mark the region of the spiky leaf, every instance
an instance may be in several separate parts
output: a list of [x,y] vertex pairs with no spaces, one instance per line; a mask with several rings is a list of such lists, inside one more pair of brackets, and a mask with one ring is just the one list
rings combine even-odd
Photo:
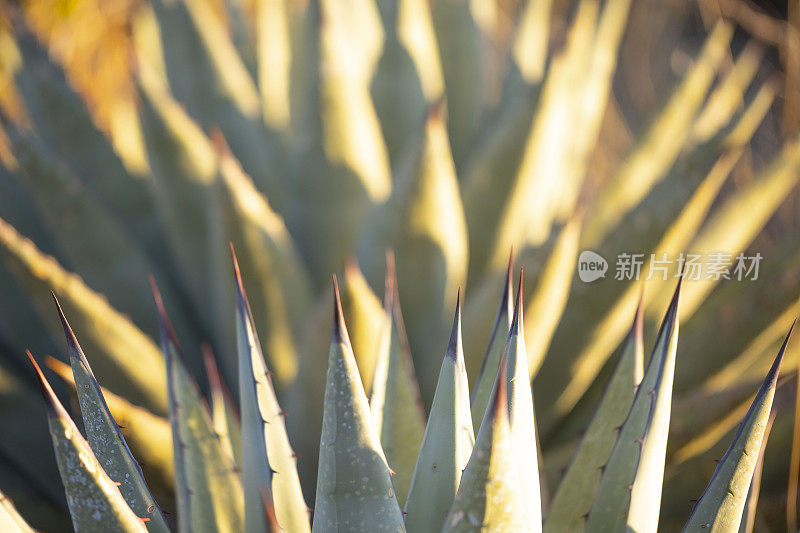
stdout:
[[752,480],[742,515],[742,519],[740,523],[739,533],[753,533],[760,490],[766,446],[776,415],[772,412],[765,428],[762,443],[754,471]]
[[508,416],[507,382],[505,370],[506,366],[503,360],[489,404],[479,430],[476,442],[463,474],[457,494],[444,523],[442,533],[476,533],[485,531],[512,532],[532,532],[537,526],[528,516],[528,506],[523,499],[523,493],[520,482],[520,473],[515,463],[511,431]]
[[585,516],[590,508],[603,473],[603,468],[611,452],[617,437],[617,427],[622,425],[633,401],[636,386],[642,378],[643,354],[642,323],[642,305],[640,301],[631,330],[621,348],[618,362],[601,401],[588,428],[579,445],[553,499],[544,527],[545,533],[567,532],[582,528],[585,522]]
[[76,390],[88,441],[98,460],[109,477],[119,484],[119,491],[133,512],[139,517],[147,518],[148,531],[169,532],[169,530],[162,512],[152,495],[144,479],[141,468],[132,455],[116,421],[112,416],[99,385],[83,352],[54,294],[55,302],[64,331],[76,386]]
[[742,517],[751,483],[762,445],[762,441],[769,418],[781,363],[794,325],[793,323],[767,375],[741,424],[730,446],[718,464],[708,485],[696,504],[688,521],[683,529],[684,532],[703,532],[707,531],[718,533],[738,530]]
[[370,399],[370,411],[389,465],[396,472],[393,481],[397,498],[401,506],[405,503],[425,429],[425,418],[401,314],[393,270],[393,259],[387,258],[387,273],[383,321],[377,347],[375,372]]
[[507,382],[507,399],[512,441],[512,456],[515,467],[519,473],[521,496],[523,503],[526,507],[532,531],[541,531],[542,507],[539,474],[539,464],[534,414],[533,397],[528,368],[528,357],[524,334],[523,307],[523,273],[521,269],[519,278],[518,293],[513,316],[505,348],[505,372],[503,376]]
[[222,445],[229,453],[237,469],[241,471],[242,463],[242,457],[241,422],[238,410],[235,404],[223,382],[210,347],[205,346],[203,353],[206,372],[209,382],[212,422],[216,433],[221,437]]
[[197,532],[207,532],[240,533],[244,526],[244,500],[241,482],[233,467],[232,460],[223,448],[218,435],[214,431],[211,419],[196,383],[185,368],[175,335],[169,322],[158,292],[154,290],[160,317],[162,346],[166,361],[170,414],[173,438],[173,452],[175,463],[175,479],[179,529],[180,533]]
[[586,526],[590,531],[616,531],[627,528],[637,531],[656,531],[661,501],[661,495],[671,403],[673,378],[678,335],[678,312],[681,286],[679,282],[658,334],[644,377],[638,387],[630,410],[621,428],[608,461],[605,465],[596,498],[589,513]]
[[442,364],[430,414],[412,479],[405,508],[407,526],[411,531],[436,532],[440,530],[457,491],[463,469],[466,465],[474,443],[474,436],[469,405],[469,393],[461,337],[461,310],[459,293],[450,340]]
[[229,282],[229,262],[228,243],[232,241],[237,251],[237,257],[245,271],[258,272],[259,276],[249,276],[245,283],[263,341],[268,364],[275,374],[276,386],[286,386],[296,378],[298,370],[296,338],[301,335],[300,327],[311,303],[311,289],[305,267],[281,216],[277,214],[227,148],[221,136],[215,138],[220,164],[219,178],[215,190],[220,215],[217,229],[222,233],[215,239],[217,261],[215,278],[220,278],[214,285],[218,292],[216,300],[225,304],[218,306],[217,320],[231,327],[231,332],[225,331],[225,338],[233,335],[234,324],[229,319],[235,308],[235,298]]
[[513,315],[513,301],[511,290],[512,257],[509,257],[508,269],[500,305],[497,312],[486,352],[471,396],[471,411],[473,423],[473,427],[479,427],[491,397],[498,373]]
[[450,151],[442,105],[432,106],[424,125],[420,123],[420,136],[414,139],[397,168],[393,193],[386,203],[374,209],[361,243],[360,256],[368,278],[375,282],[383,276],[383,249],[395,249],[397,260],[397,274],[402,307],[406,310],[412,353],[416,359],[423,394],[433,395],[439,348],[435,341],[447,328],[449,314],[457,288],[466,281],[467,243],[466,227],[455,169]]
[[110,479],[96,458],[91,449],[57,398],[32,356],[28,352],[28,357],[36,372],[46,405],[51,436],[75,531],[80,533],[87,532],[95,532],[100,533],[109,531],[145,533],[147,529],[143,520],[136,515],[127,504],[114,482]]
[[390,532],[404,531],[403,519],[393,488],[390,471],[373,424],[344,321],[338,289],[334,277],[334,325],[326,383],[322,432],[320,443],[319,462],[313,529],[315,533],[344,531],[361,532],[385,531]]
[[[168,419],[153,414],[145,409],[132,404],[123,398],[102,387],[101,392],[114,419],[120,426],[125,428],[124,435],[127,443],[142,463],[146,464],[144,469],[152,483],[154,475],[163,486],[172,486],[174,479],[174,469],[171,428]],[[71,366],[49,356],[46,360],[46,365],[77,393],[75,379]]]
[[289,443],[283,418],[285,414],[278,404],[267,369],[235,255],[233,255],[236,276],[237,308],[236,318],[239,371],[240,408],[242,419],[242,478],[245,496],[245,531],[256,532],[264,530],[267,525],[261,493],[264,487],[270,490],[275,501],[275,510],[278,523],[287,530],[301,532],[310,530],[307,510],[298,478],[294,453]]

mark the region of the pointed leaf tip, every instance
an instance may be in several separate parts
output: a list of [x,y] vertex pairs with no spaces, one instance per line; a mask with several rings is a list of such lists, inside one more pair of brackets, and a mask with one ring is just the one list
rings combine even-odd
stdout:
[[62,308],[58,299],[53,290],[50,291],[55,304],[62,326],[66,340],[70,359],[71,358],[76,358],[80,360],[89,368],[88,362],[87,362],[85,357],[74,333],[66,318]]
[[447,356],[454,360],[458,360],[461,356],[462,347],[461,330],[461,287],[458,288],[457,298],[451,335],[449,341],[446,353]]
[[471,410],[473,417],[473,426],[477,431],[484,415],[491,406],[492,394],[504,351],[505,344],[509,334],[513,313],[512,287],[513,261],[513,248],[511,249],[501,300],[496,315],[482,363],[473,390],[471,402]]
[[[402,530],[403,519],[394,491],[388,467],[371,414],[344,322],[337,277],[333,276],[334,301],[333,326],[333,339],[328,356],[319,457],[313,527],[315,533],[334,530],[360,531],[366,529],[391,531]],[[358,468],[345,468],[354,461]]]
[[671,328],[678,317],[678,311],[680,300],[681,289],[684,277],[683,272],[683,267],[682,265],[680,276],[666,313],[663,320],[662,327],[669,324]]
[[407,530],[428,533],[439,532],[452,505],[463,473],[474,445],[474,436],[461,337],[461,300],[459,289],[451,337],[440,370],[427,424],[419,451],[405,506]]
[[233,266],[236,289],[236,303],[243,315],[244,316],[250,316],[251,314],[250,307],[244,287],[239,264],[234,248],[233,243],[229,242]]
[[614,371],[606,383],[605,391],[597,404],[590,423],[585,431],[553,498],[543,531],[547,533],[583,529],[598,487],[605,474],[614,475],[607,467],[609,459],[634,399],[637,384],[641,382],[643,374],[642,319],[642,306],[640,305],[635,314],[628,334],[618,349],[619,353]]
[[49,430],[52,439],[59,470],[66,494],[73,525],[76,531],[103,529],[111,531],[147,533],[145,522],[134,513],[118,489],[118,484],[112,481],[56,396],[30,351],[25,351],[36,373],[47,409]]
[[587,531],[606,527],[613,529],[651,530],[643,524],[656,524],[660,506],[672,397],[674,369],[677,349],[679,324],[678,314],[681,284],[679,280],[669,306],[661,323],[650,358],[640,384],[635,390],[633,402],[621,427],[617,431],[616,440],[605,466],[586,524]]
[[509,333],[511,335],[518,335],[522,333],[521,325],[523,321],[522,312],[523,314],[523,308],[522,304],[523,300],[523,285],[524,269],[520,268],[516,301],[511,325]]
[[[263,354],[250,307],[239,270],[237,268],[237,349],[241,423],[241,447],[242,483],[244,490],[244,517],[245,531],[259,531],[270,530],[269,517],[265,515],[264,501],[259,493],[265,486],[274,492],[275,511],[288,531],[308,532],[308,518],[305,504],[296,471],[296,464],[285,430],[283,419],[285,415],[278,404]],[[233,448],[233,442],[229,440],[231,452],[237,451]]]
[[163,300],[159,290],[154,276],[152,274],[148,276],[148,280],[150,284],[152,293],[154,300],[156,306],[157,312],[161,318],[166,318],[166,312],[164,308]]
[[161,511],[152,496],[143,477],[140,466],[132,455],[116,421],[111,413],[103,393],[79,344],[54,294],[53,295],[66,337],[71,365],[73,381],[82,416],[87,442],[110,479],[118,482],[119,490],[124,500],[135,514],[151,522],[148,526],[151,532],[165,532],[169,531]]
[[238,284],[240,284],[241,280],[240,268],[239,266],[238,259],[236,255],[234,246],[232,241],[229,241],[229,246],[236,279]]
[[58,400],[49,383],[43,374],[38,364],[29,350],[26,350],[26,354],[35,372],[45,404],[47,409],[48,415],[55,415],[55,411]]
[[776,385],[782,360],[793,330],[797,322],[796,318],[792,324],[771,367],[764,383],[767,387],[767,389],[773,389]]
[[[151,289],[157,310],[159,326],[160,331],[163,342],[171,342],[175,347],[179,349],[180,345],[166,311],[161,294],[156,283],[154,276],[152,274],[148,277],[151,287]],[[165,356],[169,356],[170,350],[165,350]]]
[[333,275],[334,306],[333,323],[333,338],[334,342],[350,345],[349,337],[344,319],[340,294],[337,277]]
[[486,411],[468,461],[461,477],[456,497],[447,514],[442,532],[449,533],[481,531],[525,531],[531,533],[542,530],[538,519],[530,517],[527,512],[533,502],[527,499],[522,488],[522,474],[512,447],[513,443],[508,408],[509,391],[507,387],[508,379],[505,369],[508,365],[504,357],[500,362],[501,369],[498,373]]
[[680,267],[678,275],[678,282],[672,300],[671,304],[677,299],[680,292],[681,287],[684,280],[685,275],[686,261],[682,261]]
[[733,440],[721,460],[717,461],[715,470],[705,490],[697,501],[687,522],[682,531],[686,533],[704,530],[715,531],[739,531],[754,487],[757,491],[757,472],[766,445],[775,393],[775,387],[781,362],[794,325],[794,322],[771,367],[754,398],[746,414],[739,425]]

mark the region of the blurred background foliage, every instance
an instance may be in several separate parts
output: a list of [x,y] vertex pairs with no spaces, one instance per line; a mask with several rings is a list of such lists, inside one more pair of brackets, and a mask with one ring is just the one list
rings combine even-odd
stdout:
[[[330,273],[342,272],[345,313],[365,386],[372,382],[374,344],[380,327],[386,248],[395,249],[401,305],[425,405],[429,405],[458,287],[465,291],[464,341],[471,384],[477,375],[503,284],[509,250],[529,277],[525,317],[546,488],[554,489],[611,370],[608,362],[625,333],[642,290],[650,331],[665,307],[673,281],[613,281],[613,260],[619,253],[762,253],[758,281],[694,281],[685,286],[661,524],[669,532],[684,522],[725,447],[792,318],[800,312],[800,2],[780,6],[736,0],[433,0],[3,0],[0,12],[0,428],[0,485],[35,526],[50,531],[64,530],[65,505],[35,383],[24,365],[24,348],[66,360],[48,290],[57,292],[101,383],[118,396],[114,410],[162,508],[171,511],[170,461],[159,452],[164,419],[164,371],[146,276],[153,273],[163,291],[194,374],[205,384],[201,346],[213,347],[223,378],[235,392],[233,285],[226,242],[234,242],[294,445],[307,497],[312,499],[331,317]],[[775,401],[778,414],[768,443],[756,524],[758,531],[783,530],[795,514],[799,453],[794,416],[800,343],[795,335]],[[586,285],[574,276],[578,252],[593,249],[612,261],[607,279]]]

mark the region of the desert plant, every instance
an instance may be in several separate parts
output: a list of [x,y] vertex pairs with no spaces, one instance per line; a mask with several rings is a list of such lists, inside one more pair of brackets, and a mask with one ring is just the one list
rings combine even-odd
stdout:
[[[376,374],[374,403],[368,401],[352,349],[334,276],[333,332],[329,355],[313,529],[297,474],[296,461],[264,359],[235,255],[236,312],[241,418],[229,418],[242,437],[238,441],[218,431],[195,382],[189,374],[158,290],[154,287],[166,367],[179,531],[420,531],[542,531],[542,509],[533,407],[524,338],[521,273],[513,317],[506,331],[494,332],[506,338],[500,361],[485,361],[482,370],[494,383],[479,429],[474,437],[461,333],[461,305],[457,300],[450,341],[445,352],[434,399],[407,494],[398,492],[382,444],[383,438],[400,454],[392,433],[380,432],[372,416],[388,423],[399,420],[398,413],[417,409],[407,394],[395,394],[399,385],[414,386],[412,366],[391,365],[393,371]],[[566,476],[555,503],[544,525],[545,530],[655,531],[658,523],[678,335],[680,281],[658,333],[646,370],[642,373],[642,314],[638,311],[629,335],[621,347],[618,366],[571,468],[579,476]],[[63,326],[88,444],[63,407],[30,353],[46,404],[52,439],[76,531],[169,531],[163,513],[153,499],[76,338],[56,299],[56,306]],[[740,526],[770,413],[787,336],[735,437],[683,531],[736,531]],[[387,278],[387,327],[392,328],[396,290],[391,271]],[[380,367],[405,356],[381,346]],[[503,314],[511,290],[508,278],[498,314]],[[9,524],[25,523],[9,510]],[[392,467],[409,469],[412,464],[396,462]]]
[[[337,385],[337,391],[367,398],[373,429],[361,419],[357,443],[371,442],[373,471],[385,488],[384,462],[396,472],[388,481],[412,528],[417,514],[458,517],[459,509],[481,513],[472,495],[456,495],[471,450],[506,446],[527,479],[518,489],[527,501],[540,498],[545,529],[571,528],[594,500],[597,486],[613,506],[640,514],[639,489],[622,498],[600,468],[634,459],[635,445],[616,451],[614,431],[635,404],[634,392],[618,383],[639,381],[641,343],[630,338],[630,319],[638,302],[643,338],[657,338],[655,328],[670,299],[677,264],[654,276],[663,256],[763,254],[759,279],[745,284],[713,276],[683,282],[681,308],[682,346],[690,352],[675,365],[674,403],[658,392],[660,425],[667,410],[670,439],[659,433],[641,455],[659,466],[630,485],[662,487],[661,525],[670,531],[686,521],[718,454],[745,414],[791,319],[798,315],[800,260],[792,197],[800,172],[800,138],[772,133],[781,75],[765,60],[775,53],[730,20],[705,16],[699,44],[675,39],[667,29],[686,25],[682,15],[658,3],[611,0],[438,1],[132,0],[66,3],[28,0],[0,10],[0,425],[12,429],[0,442],[0,486],[38,527],[63,530],[66,503],[59,486],[25,352],[60,354],[62,326],[48,293],[56,292],[92,363],[75,376],[51,357],[47,364],[79,389],[94,374],[142,472],[121,494],[137,492],[136,515],[156,500],[186,524],[212,523],[258,528],[270,523],[273,508],[281,526],[305,521],[302,500],[325,516],[337,503],[318,499],[318,460],[340,452],[319,453],[320,433],[333,431],[325,401],[334,296],[327,276],[342,272],[341,301],[351,344],[339,343],[337,363],[353,375],[349,348],[361,379]],[[533,283],[520,303],[519,333],[507,356],[508,375],[534,379],[536,422],[524,387],[509,386],[505,401],[524,406],[502,417],[495,380],[515,316],[506,260],[511,247]],[[621,253],[642,253],[641,280],[576,280],[575,269],[581,250],[593,250],[610,261]],[[747,515],[774,524],[786,509],[784,452],[765,453],[763,507]],[[159,281],[184,357],[168,334],[166,362],[160,324],[147,295],[149,274]],[[455,456],[437,460],[449,443],[437,435],[452,424],[451,408],[465,427],[468,411],[475,445],[463,430]],[[458,300],[465,338],[441,358]],[[770,439],[776,449],[789,447],[791,417],[780,416]],[[192,439],[221,434],[218,445],[185,448],[168,440],[183,433]],[[502,462],[475,462],[467,484],[476,488]],[[230,280],[229,242],[234,244],[245,279],[241,290]],[[778,382],[777,405],[790,403],[793,372]],[[84,420],[88,443],[117,435],[112,424],[99,434]],[[168,420],[177,398],[191,406],[184,419]],[[191,481],[214,474],[215,483],[196,495]],[[236,468],[211,472],[208,460],[222,456]],[[115,480],[122,468],[137,470],[131,456],[106,473]],[[625,341],[629,352],[615,368],[611,355]],[[656,91],[638,91],[643,71]],[[507,293],[493,324],[491,318],[505,283]],[[536,434],[537,456],[521,454]],[[594,525],[609,518],[596,510],[587,517]],[[483,436],[480,429],[490,406],[496,407]],[[527,523],[536,523],[536,507],[527,505]]]

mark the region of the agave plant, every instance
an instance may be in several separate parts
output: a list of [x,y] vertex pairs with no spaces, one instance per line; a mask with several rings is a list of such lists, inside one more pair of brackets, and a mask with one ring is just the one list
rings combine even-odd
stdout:
[[[126,473],[136,481],[119,489],[129,508],[151,528],[163,523],[158,501],[183,528],[307,528],[306,505],[315,509],[315,528],[339,518],[340,473],[329,465],[351,464],[366,472],[374,505],[348,507],[347,521],[378,514],[414,530],[436,524],[462,529],[493,520],[558,531],[642,521],[660,514],[663,529],[678,529],[750,405],[758,405],[734,443],[758,442],[774,389],[781,407],[792,401],[793,373],[752,398],[798,309],[798,238],[790,201],[800,173],[800,137],[770,135],[781,73],[768,66],[772,51],[725,18],[710,22],[698,48],[664,35],[656,21],[679,22],[675,14],[627,0],[525,0],[521,2],[380,0],[249,1],[165,0],[63,3],[32,0],[0,10],[0,428],[14,428],[0,443],[0,484],[38,528],[62,531],[66,507],[81,513],[52,481],[56,474],[25,352],[59,354],[63,326],[49,299],[55,291],[89,358],[81,356],[69,333],[71,374],[61,358],[47,364],[78,391],[78,404],[107,405],[81,426],[107,477],[92,480],[120,521],[131,517],[107,485]],[[646,373],[641,370],[642,335],[668,344],[674,337],[655,326],[669,302],[678,264],[639,283],[607,279],[585,284],[574,273],[582,249],[606,257],[642,253],[642,279],[666,256],[759,253],[765,257],[758,281],[740,283],[714,276],[682,283],[683,356],[672,371],[674,355],[657,344]],[[800,443],[790,417],[777,417],[771,442],[784,451],[794,442],[789,476],[783,452],[765,454],[761,515],[749,497],[744,524],[793,522]],[[649,69],[665,104],[634,113],[634,83],[644,61],[670,70]],[[739,452],[732,450],[691,519],[713,524],[720,486]],[[337,319],[336,356],[330,355],[331,272],[342,274],[341,305],[350,334]],[[511,247],[534,283],[514,312],[508,258]],[[89,460],[90,453],[49,393],[51,420],[76,439],[57,445]],[[148,275],[156,279],[174,319],[174,332],[151,311]],[[335,417],[353,416],[353,434],[340,435],[330,407],[338,396],[354,398]],[[654,426],[634,384],[641,381],[656,393]],[[489,494],[525,511],[510,518],[484,501]],[[246,276],[241,287],[231,283],[229,242]],[[123,462],[112,467],[95,445],[110,441]],[[81,396],[97,375],[104,399]],[[463,305],[464,343],[450,318]],[[754,465],[741,463],[735,499]],[[342,440],[359,446],[352,455],[333,445]],[[648,335],[629,333],[636,305],[638,327]],[[511,468],[522,476],[494,476]],[[504,301],[492,324],[497,296]]]
[[[524,336],[521,275],[512,320],[507,320],[511,279],[507,281],[495,326],[475,393],[488,386],[490,395],[474,394],[470,401],[462,342],[460,297],[430,412],[415,462],[413,453],[419,441],[414,422],[423,422],[413,395],[418,393],[395,303],[397,292],[392,270],[386,278],[386,325],[376,356],[378,366],[369,401],[364,390],[345,322],[335,276],[332,342],[329,350],[313,529],[298,476],[296,462],[259,340],[235,255],[236,321],[240,393],[239,418],[224,395],[212,395],[214,412],[232,412],[231,416],[213,417],[187,368],[158,290],[153,286],[159,315],[166,372],[179,531],[494,531],[657,530],[678,336],[680,282],[663,320],[646,370],[642,370],[642,315],[640,306],[605,394],[561,484],[543,526],[535,423]],[[84,439],[29,352],[46,404],[51,435],[75,531],[170,531],[165,516],[153,498],[76,337],[54,296],[66,338],[74,384],[88,441]],[[726,452],[683,531],[737,531],[750,499],[751,483],[762,448],[788,335]],[[10,505],[3,530],[30,530]],[[473,431],[471,411],[484,412],[476,436]],[[502,344],[501,359],[492,356]]]

